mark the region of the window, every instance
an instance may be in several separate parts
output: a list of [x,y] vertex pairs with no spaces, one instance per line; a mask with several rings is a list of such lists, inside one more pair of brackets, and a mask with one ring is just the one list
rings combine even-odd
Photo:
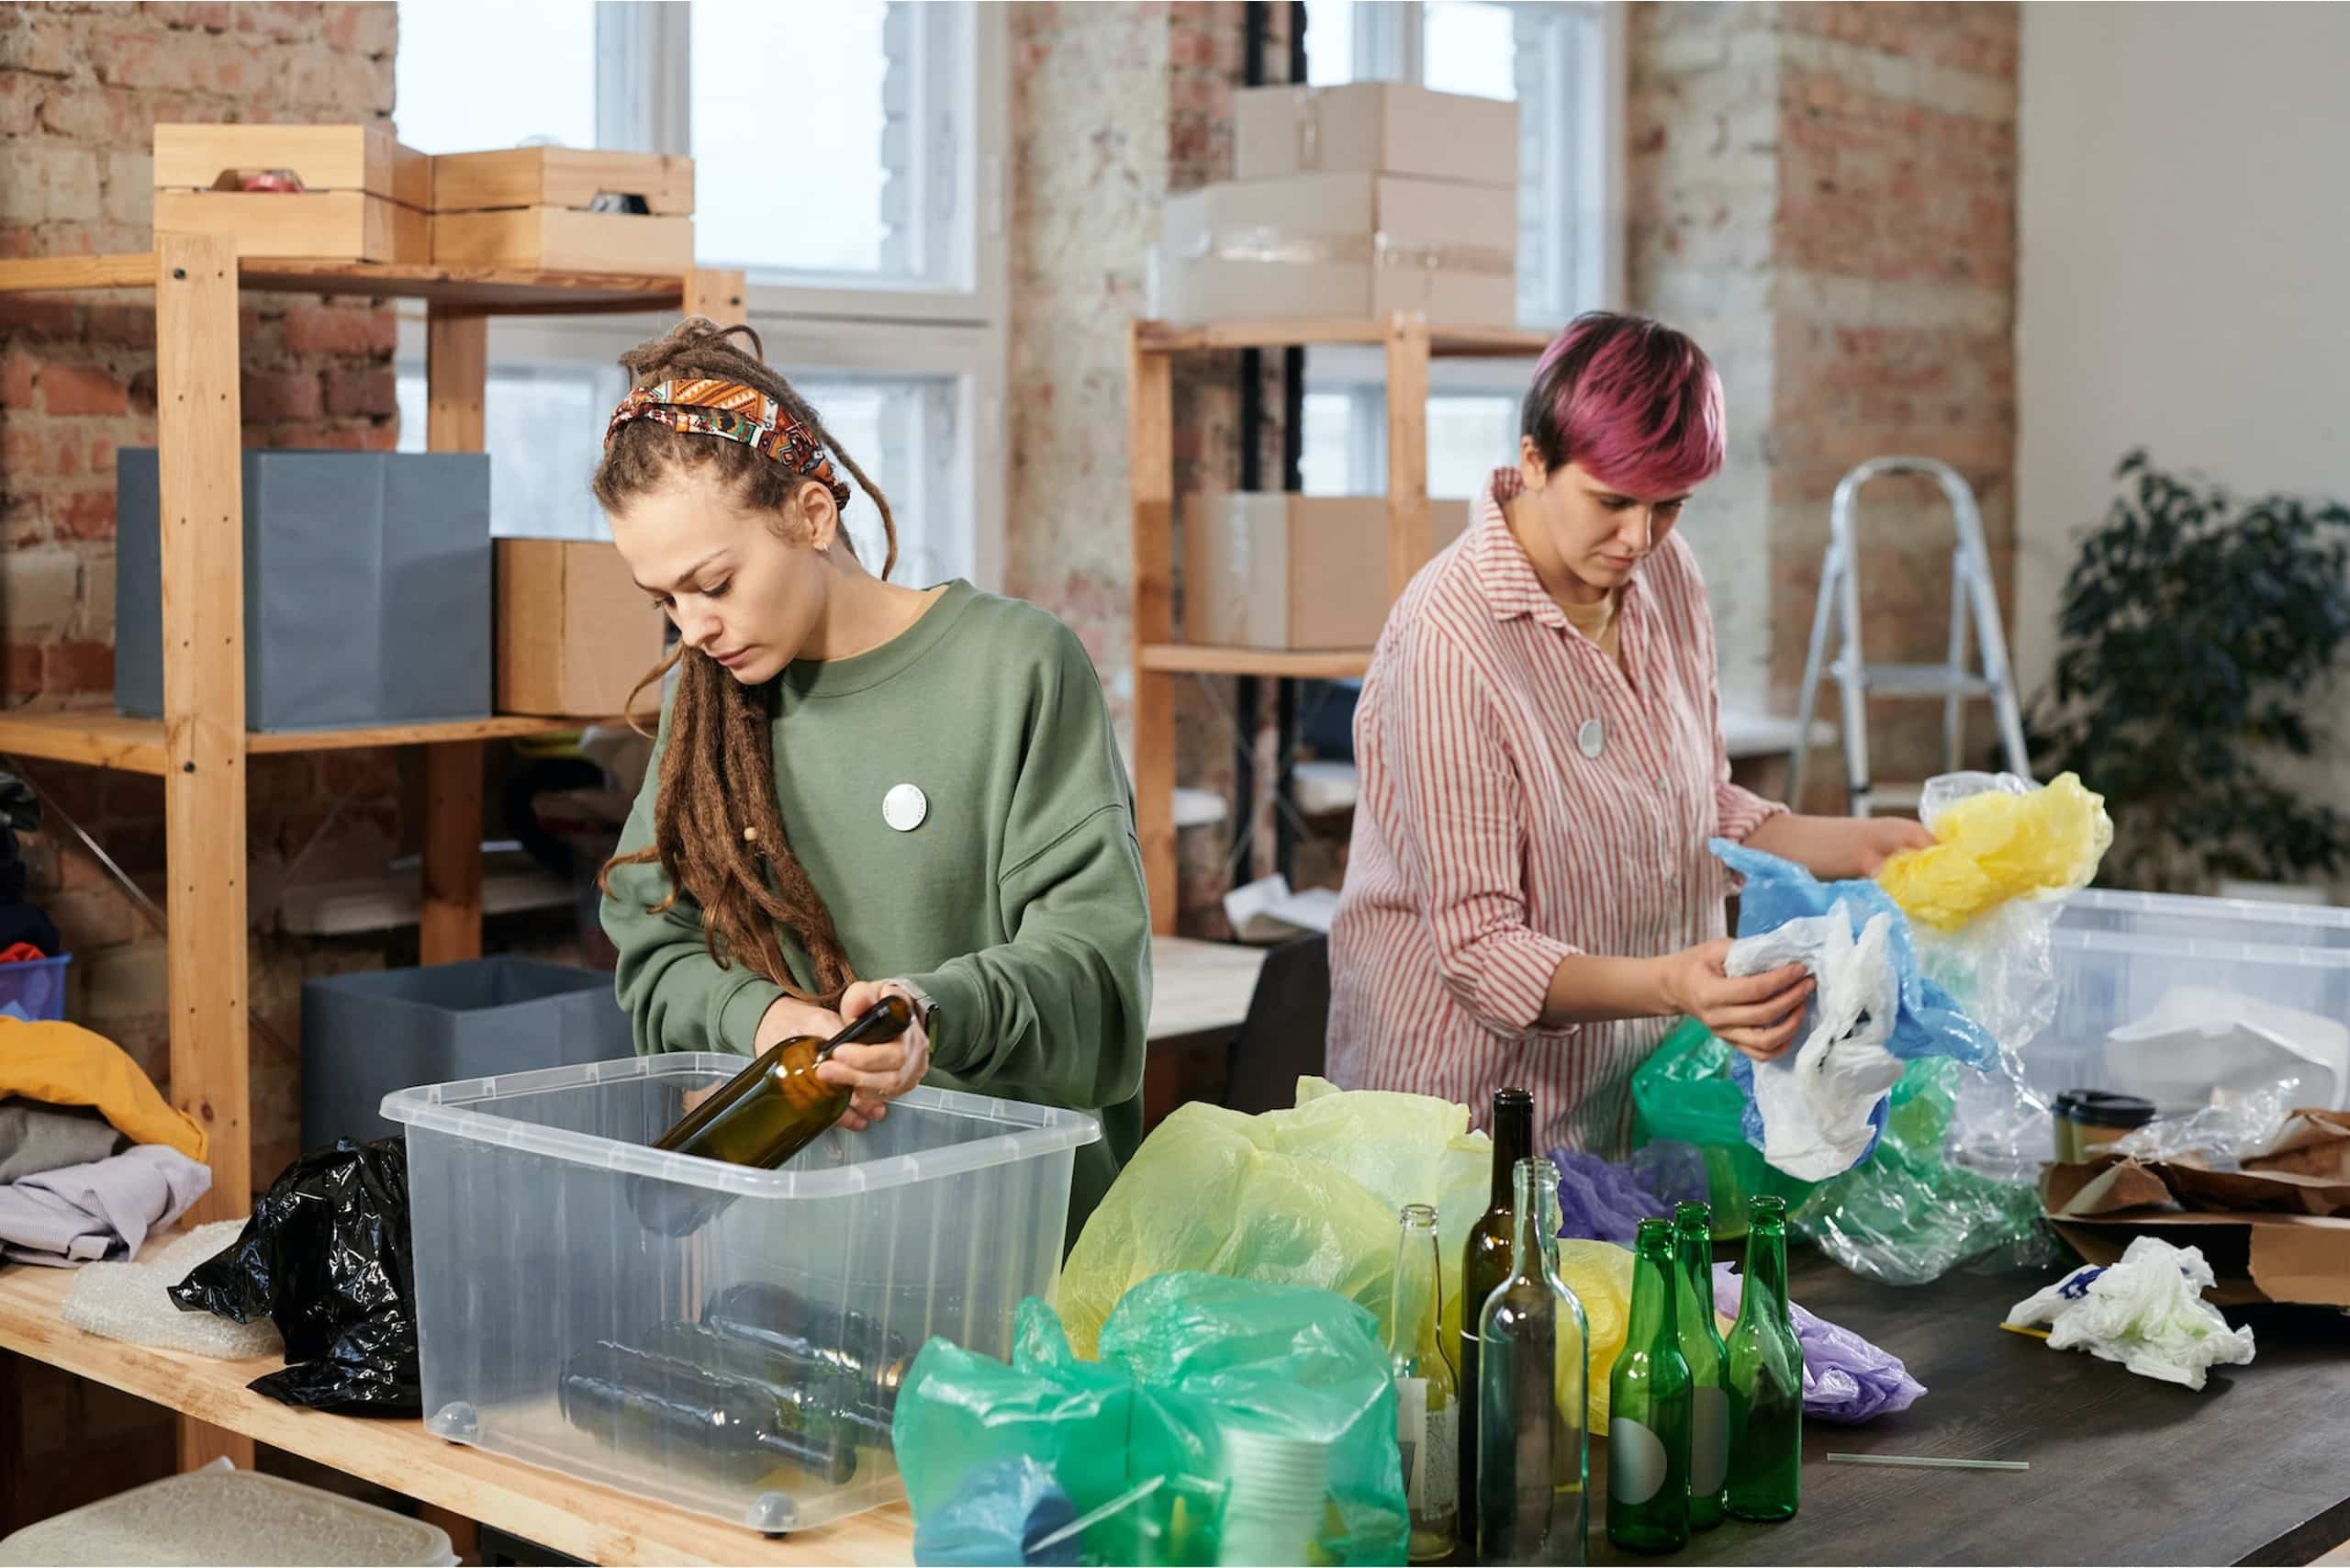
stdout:
[[[1302,483],[1308,495],[1373,495],[1385,493],[1387,476],[1383,387],[1375,380],[1334,385],[1308,380]],[[1517,443],[1518,400],[1506,392],[1467,389],[1453,391],[1433,390],[1427,403],[1427,492],[1432,498],[1460,498],[1475,495],[1494,468],[1513,462]]]
[[1517,269],[1519,321],[1533,328],[1557,328],[1580,311],[1617,302],[1621,293],[1623,209],[1619,150],[1623,139],[1621,6],[1606,0],[1307,0],[1307,80],[1317,84],[1368,80],[1415,81],[1436,90],[1513,100],[1519,105],[1521,230]]
[[[1002,9],[975,4],[870,0],[782,5],[767,0],[549,0],[520,9],[422,0],[401,4],[395,118],[404,141],[431,152],[541,143],[680,151],[696,158],[696,247],[700,264],[747,273],[749,314],[769,353],[890,497],[900,529],[901,581],[926,583],[959,575],[999,585],[1004,482],[1002,442],[975,437],[1002,424],[1004,314],[1002,222],[1006,65]],[[599,539],[609,532],[587,487],[608,411],[624,389],[616,354],[666,324],[656,317],[494,319],[485,418],[493,463],[494,533]],[[422,311],[404,306],[398,370],[402,450],[426,447]],[[847,516],[857,547],[878,565],[878,520],[869,506],[853,502]]]

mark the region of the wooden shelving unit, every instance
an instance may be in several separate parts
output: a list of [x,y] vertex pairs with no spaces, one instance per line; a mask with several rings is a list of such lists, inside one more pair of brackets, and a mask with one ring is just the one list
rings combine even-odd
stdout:
[[1385,357],[1387,483],[1386,562],[1390,599],[1399,596],[1432,554],[1426,465],[1429,364],[1434,357],[1532,357],[1548,346],[1550,334],[1513,329],[1431,328],[1416,312],[1394,312],[1382,320],[1232,322],[1189,326],[1137,319],[1130,332],[1129,407],[1135,667],[1134,745],[1137,822],[1155,931],[1172,935],[1177,918],[1174,690],[1177,680],[1204,675],[1334,680],[1361,676],[1369,666],[1370,649],[1300,652],[1196,646],[1177,642],[1173,616],[1174,537],[1172,361],[1179,353],[1329,344],[1380,345]]
[[247,1001],[244,758],[268,753],[414,744],[428,748],[420,952],[428,965],[480,953],[484,746],[487,741],[576,729],[580,722],[513,716],[317,732],[249,734],[244,725],[239,288],[427,301],[428,445],[438,452],[483,450],[488,317],[560,311],[689,310],[732,323],[744,317],[744,274],[701,270],[681,276],[239,259],[231,238],[158,233],[152,252],[0,261],[0,293],[151,288],[156,311],[165,717],[151,722],[99,711],[0,712],[0,752],[162,777],[165,779],[171,1087],[174,1103],[207,1127],[215,1183],[191,1221],[241,1216],[252,1195]]

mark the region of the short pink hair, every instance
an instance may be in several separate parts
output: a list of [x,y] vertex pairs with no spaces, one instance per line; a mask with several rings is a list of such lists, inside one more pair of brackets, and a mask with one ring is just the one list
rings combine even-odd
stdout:
[[1550,469],[1573,462],[1603,483],[1638,498],[1653,498],[1687,492],[1720,470],[1725,454],[1723,391],[1708,356],[1689,337],[1651,319],[1595,310],[1579,317],[1544,351],[1523,402],[1521,428]]

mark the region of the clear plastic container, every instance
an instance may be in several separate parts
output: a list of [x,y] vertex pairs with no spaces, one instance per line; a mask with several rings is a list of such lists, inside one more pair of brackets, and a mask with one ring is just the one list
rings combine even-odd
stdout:
[[287,1479],[232,1468],[224,1460],[40,1521],[0,1540],[0,1564],[284,1565],[367,1565],[371,1568],[445,1568],[457,1562],[447,1534],[437,1527]]
[[[2339,1105],[2350,1102],[2350,944],[2293,946],[2251,940],[2244,934],[2288,930],[2304,913],[2253,904],[2264,917],[2164,909],[2128,913],[2138,924],[2131,929],[2083,929],[2067,917],[2051,935],[2058,991],[2055,1019],[2021,1054],[2031,1086],[2049,1098],[2072,1088],[2142,1095],[2167,1115],[2201,1108],[2219,1091],[2238,1095],[2299,1076],[2295,1104]],[[2200,923],[2201,935],[2157,935],[2175,915]],[[2166,904],[2221,902],[2169,900]]]
[[2070,895],[2059,917],[2057,929],[2176,939],[2211,940],[2285,946],[2350,950],[2350,908],[2089,889]]
[[[772,1533],[818,1525],[902,1496],[888,1436],[889,1409],[906,1361],[934,1335],[1008,1360],[1016,1307],[1024,1296],[1054,1298],[1076,1148],[1101,1137],[1098,1122],[1080,1113],[924,1088],[893,1103],[887,1120],[861,1134],[834,1128],[778,1172],[667,1153],[646,1147],[682,1114],[687,1094],[721,1084],[745,1065],[739,1056],[672,1054],[413,1089],[386,1096],[383,1114],[407,1126],[424,1412],[436,1435]],[[651,1420],[644,1407],[598,1415],[582,1389],[626,1383],[645,1363],[599,1345],[677,1353],[701,1326],[742,1335],[746,1326],[764,1347],[794,1346],[791,1374],[773,1373],[790,1411],[810,1412],[832,1447],[829,1464],[787,1462],[688,1421]],[[711,1215],[681,1236],[676,1215]],[[582,1383],[590,1364],[607,1373],[603,1384]]]

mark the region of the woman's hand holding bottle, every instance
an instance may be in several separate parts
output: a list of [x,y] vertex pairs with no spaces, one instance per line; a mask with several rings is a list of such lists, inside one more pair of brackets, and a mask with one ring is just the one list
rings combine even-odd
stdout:
[[[817,1070],[818,1077],[830,1085],[852,1091],[851,1107],[842,1119],[842,1125],[859,1132],[886,1116],[887,1103],[919,1086],[930,1065],[930,1044],[920,1006],[916,1005],[913,1023],[896,1039],[840,1047]],[[853,1022],[892,993],[914,1001],[907,988],[894,980],[852,982],[843,995],[839,1021]],[[838,1023],[821,1032],[827,1036],[840,1026]]]

